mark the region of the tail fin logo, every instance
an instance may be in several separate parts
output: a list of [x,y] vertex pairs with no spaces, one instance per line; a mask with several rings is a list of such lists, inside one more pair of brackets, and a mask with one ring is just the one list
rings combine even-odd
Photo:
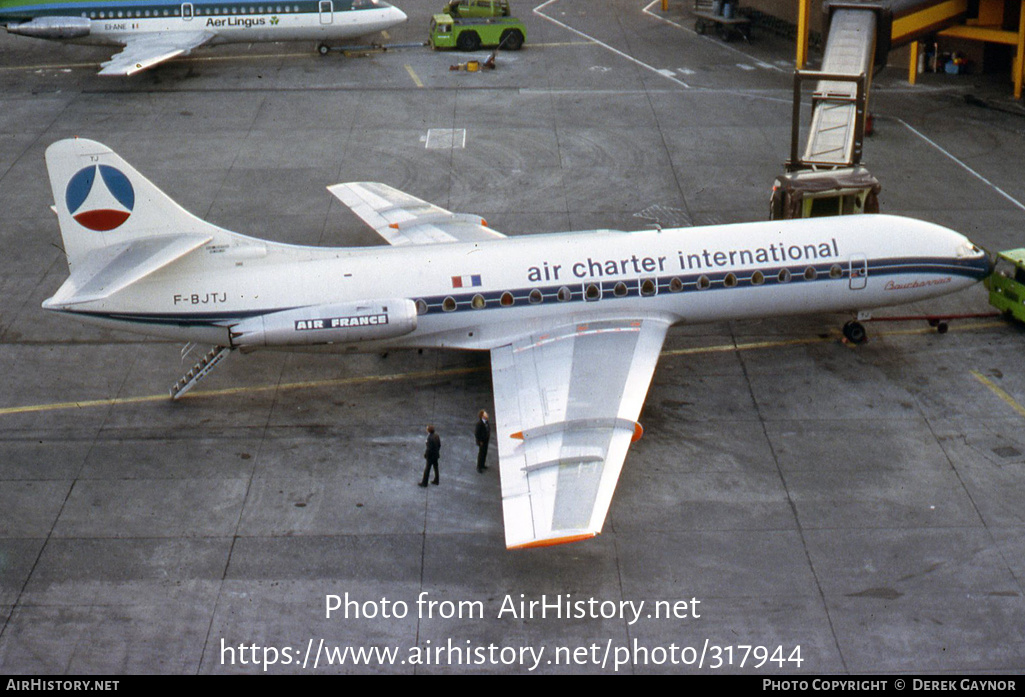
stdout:
[[68,209],[74,219],[82,226],[94,231],[103,232],[114,230],[123,224],[130,216],[134,207],[135,195],[134,188],[129,180],[119,169],[106,165],[92,165],[77,172],[70,180],[66,189],[66,201]]

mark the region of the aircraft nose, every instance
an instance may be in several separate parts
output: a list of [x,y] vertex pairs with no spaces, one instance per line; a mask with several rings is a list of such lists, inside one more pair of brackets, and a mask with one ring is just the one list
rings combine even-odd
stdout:
[[985,278],[991,275],[995,272],[996,260],[995,256],[991,256],[987,253],[985,256],[986,262],[986,269]]
[[978,279],[983,279],[989,276],[993,272],[994,266],[994,261],[988,253],[965,238],[964,242],[959,247],[957,251],[957,256],[966,262],[972,272],[972,276]]

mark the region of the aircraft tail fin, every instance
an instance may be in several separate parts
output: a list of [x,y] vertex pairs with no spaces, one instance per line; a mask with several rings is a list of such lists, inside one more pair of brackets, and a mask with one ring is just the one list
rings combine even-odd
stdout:
[[189,213],[105,145],[91,140],[76,138],[56,142],[46,150],[46,160],[57,215],[69,266],[74,273],[76,264],[83,265],[91,253],[104,248],[119,247],[144,239],[169,235],[185,235],[217,238],[232,234]]

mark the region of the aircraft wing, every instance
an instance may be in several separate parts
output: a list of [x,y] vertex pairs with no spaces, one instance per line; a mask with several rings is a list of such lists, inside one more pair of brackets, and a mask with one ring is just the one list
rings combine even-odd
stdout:
[[494,393],[506,540],[507,548],[544,546],[582,539],[600,534],[630,442],[641,435],[637,422],[670,322],[656,319],[587,322],[538,333],[491,351]]
[[110,76],[128,76],[180,55],[186,54],[214,38],[214,33],[199,31],[189,32],[145,33],[132,35],[128,38],[122,51],[103,64],[99,74]]
[[328,190],[338,198],[392,245],[482,241],[503,238],[502,234],[488,228],[486,222],[478,216],[456,214],[381,183],[368,182],[331,185]]

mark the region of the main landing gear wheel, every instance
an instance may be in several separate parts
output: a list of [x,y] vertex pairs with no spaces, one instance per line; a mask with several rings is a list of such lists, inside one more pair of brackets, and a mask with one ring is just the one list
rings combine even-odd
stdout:
[[864,343],[867,339],[867,333],[863,325],[855,319],[846,323],[843,327],[843,334],[846,340],[853,344],[858,345]]

